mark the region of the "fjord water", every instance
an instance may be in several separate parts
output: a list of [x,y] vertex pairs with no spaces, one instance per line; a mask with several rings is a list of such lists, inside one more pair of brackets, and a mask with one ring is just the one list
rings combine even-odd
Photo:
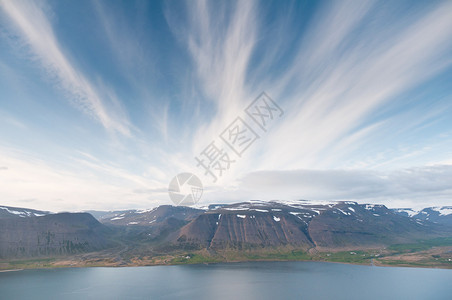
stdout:
[[249,262],[243,263],[196,265],[164,266],[117,268],[74,268],[31,270],[0,273],[0,299],[451,299],[452,291],[452,270],[411,268],[362,266],[319,262]]

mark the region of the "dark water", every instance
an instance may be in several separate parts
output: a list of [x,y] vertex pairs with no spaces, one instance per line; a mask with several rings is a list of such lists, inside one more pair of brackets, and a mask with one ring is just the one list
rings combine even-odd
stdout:
[[119,268],[73,268],[42,270],[28,270],[13,272],[0,273],[0,299],[411,299],[452,299],[452,270],[409,268],[376,267],[314,262],[255,262],[245,263],[198,265]]

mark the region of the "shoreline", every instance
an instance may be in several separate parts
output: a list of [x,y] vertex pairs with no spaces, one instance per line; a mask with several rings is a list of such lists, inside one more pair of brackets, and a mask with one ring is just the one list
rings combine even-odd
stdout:
[[72,264],[68,265],[54,265],[45,267],[41,266],[34,266],[17,269],[12,269],[0,270],[0,273],[7,272],[14,272],[32,269],[43,269],[41,270],[49,269],[72,268],[125,268],[142,267],[165,266],[199,265],[220,264],[246,263],[261,262],[310,262],[331,263],[361,266],[376,267],[387,267],[410,268],[437,269],[452,270],[452,264],[450,267],[432,266],[424,266],[405,264],[384,264],[380,262],[366,263],[341,262],[339,261],[311,260],[294,260],[274,259],[270,260],[264,259],[255,259],[253,260],[238,260],[207,262],[209,261],[192,263],[187,262],[183,263],[164,263],[146,264],[112,265],[104,265],[100,264],[96,265],[76,265]]
[[22,271],[25,269],[9,269],[5,270],[0,270],[0,273],[13,272]]

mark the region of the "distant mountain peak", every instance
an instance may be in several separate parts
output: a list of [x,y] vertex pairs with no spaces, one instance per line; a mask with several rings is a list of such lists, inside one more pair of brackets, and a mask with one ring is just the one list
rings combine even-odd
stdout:
[[39,217],[44,216],[50,214],[50,212],[46,211],[42,211],[31,209],[14,207],[4,206],[0,206],[0,217],[19,217],[23,218],[30,217]]

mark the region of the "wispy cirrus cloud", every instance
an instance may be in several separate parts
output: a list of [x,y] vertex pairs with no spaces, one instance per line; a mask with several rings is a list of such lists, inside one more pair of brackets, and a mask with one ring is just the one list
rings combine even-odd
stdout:
[[[297,41],[287,30],[295,19],[289,13],[287,22],[282,15],[274,24],[284,24],[274,37],[275,41],[266,38],[267,44],[259,44],[259,37],[265,33],[260,4],[253,2],[233,2],[229,5],[215,6],[206,1],[197,1],[186,8],[186,15],[172,12],[169,7],[166,14],[169,23],[174,32],[187,46],[199,79],[196,83],[215,104],[215,111],[213,115],[206,114],[209,121],[198,127],[192,137],[193,153],[198,153],[228,125],[261,90],[265,90],[282,105],[286,112],[284,119],[267,135],[247,158],[238,162],[234,167],[232,178],[236,178],[253,169],[333,168],[341,166],[345,158],[368,142],[371,136],[381,134],[388,130],[388,124],[400,123],[401,127],[408,128],[420,123],[426,125],[427,117],[407,119],[401,112],[394,112],[384,119],[375,118],[386,105],[390,106],[396,99],[452,65],[449,53],[451,49],[452,22],[449,16],[451,5],[447,2],[412,10],[404,15],[395,15],[378,1],[342,1],[321,5],[309,23],[305,32],[291,50],[283,47],[289,39]],[[275,59],[283,57],[287,53],[287,67],[273,74]],[[264,47],[268,58],[252,62],[257,51],[256,47]],[[424,111],[429,115],[438,108],[432,105]]]
[[[267,137],[266,150],[261,167],[267,169],[334,167],[341,160],[331,161],[324,158],[336,157],[337,146],[352,133],[367,127],[372,129],[379,120],[374,118],[382,109],[385,104],[392,105],[396,98],[442,71],[451,66],[452,59],[448,54],[451,50],[452,21],[450,17],[451,6],[450,2],[442,2],[435,7],[423,8],[422,13],[414,12],[405,16],[399,16],[398,22],[390,23],[391,16],[384,16],[384,9],[380,9],[371,1],[357,9],[347,1],[340,1],[323,15],[329,16],[320,20],[310,28],[307,39],[300,43],[298,55],[294,58],[292,67],[285,71],[281,80],[268,89],[274,93],[276,99],[281,99],[288,111],[283,123]],[[359,144],[366,138],[364,134],[354,142]],[[375,17],[372,24],[362,20]],[[366,134],[373,134],[376,130],[368,130]],[[399,114],[393,114],[392,118],[399,119]],[[417,122],[416,118],[408,122]]]
[[192,61],[195,79],[194,83],[203,94],[206,101],[203,105],[208,106],[210,102],[214,104],[214,111],[207,112],[203,117],[210,121],[196,124],[199,128],[193,129],[192,140],[194,152],[201,150],[209,140],[214,137],[235,118],[238,112],[243,109],[250,97],[249,90],[246,83],[248,70],[257,38],[259,8],[255,1],[239,1],[227,3],[216,3],[203,0],[185,3],[185,11],[182,17],[169,4],[166,9],[166,18],[173,32],[187,49]]
[[[448,170],[439,171],[436,165],[449,163],[452,157],[451,89],[447,87],[451,77],[452,49],[452,4],[448,1],[421,2],[347,1],[286,2],[274,1],[198,1],[154,3],[128,2],[82,4],[83,9],[92,9],[77,27],[58,29],[45,2],[1,1],[2,22],[16,33],[59,88],[63,89],[76,107],[91,116],[111,132],[123,133],[100,138],[90,124],[73,140],[58,148],[58,159],[47,154],[45,173],[33,172],[41,166],[25,154],[16,154],[22,162],[5,160],[11,180],[27,176],[35,183],[29,190],[50,197],[76,202],[76,198],[53,186],[52,181],[65,186],[78,197],[105,199],[111,198],[118,207],[145,206],[145,197],[151,197],[155,203],[166,203],[165,187],[173,176],[181,172],[205,173],[193,159],[232,122],[254,98],[264,90],[284,109],[284,116],[245,153],[215,185],[205,176],[204,203],[274,196],[275,198],[350,199],[378,202],[413,199],[415,204],[427,198],[442,204],[452,193],[443,179],[451,177]],[[62,34],[86,34],[84,21],[95,28],[87,53],[77,52],[77,57],[90,64],[89,71],[71,57],[78,49],[74,42],[69,50],[58,36]],[[38,136],[34,119],[21,116],[5,105],[6,113],[23,125],[4,118],[16,137],[28,133]],[[20,191],[17,184],[15,193],[7,186],[2,186],[10,199],[36,199],[31,193]],[[44,153],[51,148],[34,141],[21,138],[20,144]],[[70,9],[56,5],[56,13],[75,18]],[[10,62],[0,63],[1,75],[11,72]],[[41,126],[39,130],[48,131],[50,138],[40,143],[53,142],[52,129]],[[14,145],[17,141],[5,134],[3,144]],[[70,166],[54,167],[55,161],[66,159]],[[39,189],[39,181],[52,192],[44,192]],[[63,128],[67,123],[55,119],[56,125]],[[0,58],[10,57],[0,49]],[[16,81],[19,89],[23,83],[19,77]],[[420,190],[407,184],[412,180]],[[81,149],[79,155],[74,154],[74,148]],[[14,94],[14,86],[6,95]],[[82,177],[89,174],[91,181]]]
[[130,135],[130,126],[125,113],[119,102],[110,88],[103,89],[91,81],[77,68],[58,41],[50,21],[46,14],[45,6],[45,2],[27,1],[15,1],[1,0],[0,7],[5,17],[4,22],[9,21],[8,25],[16,28],[20,37],[29,48],[32,55],[32,59],[38,62],[45,70],[46,74],[56,83],[57,87],[62,89],[74,105],[84,113],[98,121],[108,130],[126,135]]
[[[346,167],[360,171],[360,167],[383,169],[393,166],[403,169],[417,161],[421,165],[435,153],[425,143],[441,147],[451,144],[447,141],[424,141],[423,147],[408,141],[409,146],[403,146],[405,141],[413,140],[413,130],[428,127],[442,113],[450,108],[446,98],[426,106],[425,99],[407,101],[408,105],[404,106],[404,95],[451,66],[452,7],[450,2],[439,2],[433,5],[412,8],[404,15],[397,14],[378,1],[344,1],[322,4],[309,22],[303,36],[298,39],[291,36],[290,26],[298,25],[293,15],[281,16],[273,23],[281,26],[272,39],[266,38],[267,44],[261,44],[259,38],[265,31],[260,2],[233,2],[229,5],[215,6],[206,1],[197,1],[185,9],[186,14],[172,11],[169,5],[165,15],[174,34],[188,47],[198,79],[195,83],[215,105],[215,113],[204,118],[209,120],[197,127],[191,141],[194,156],[198,153],[227,126],[260,91],[265,90],[282,105],[286,114],[277,126],[265,136],[246,158],[235,163],[226,181],[222,181],[222,187],[214,188],[217,194],[236,194],[241,185],[235,180],[254,170],[275,170],[275,174],[281,171],[312,169],[338,169]],[[273,183],[263,180],[260,184],[270,186],[278,195],[284,187],[277,180]],[[318,175],[341,182],[343,173],[331,171]],[[264,47],[264,59],[254,60],[258,47]],[[275,59],[287,64],[287,68],[275,69]],[[363,192],[374,184],[369,180],[363,183]],[[287,197],[303,197],[303,190],[297,190],[297,194],[292,194]],[[391,179],[397,181],[402,177],[393,175]],[[316,197],[316,193],[308,193],[307,197]],[[422,107],[422,116],[416,109]],[[378,176],[369,171],[371,178]],[[444,188],[444,196],[450,191]],[[290,49],[282,45],[293,45]],[[288,59],[281,60],[286,54]]]

